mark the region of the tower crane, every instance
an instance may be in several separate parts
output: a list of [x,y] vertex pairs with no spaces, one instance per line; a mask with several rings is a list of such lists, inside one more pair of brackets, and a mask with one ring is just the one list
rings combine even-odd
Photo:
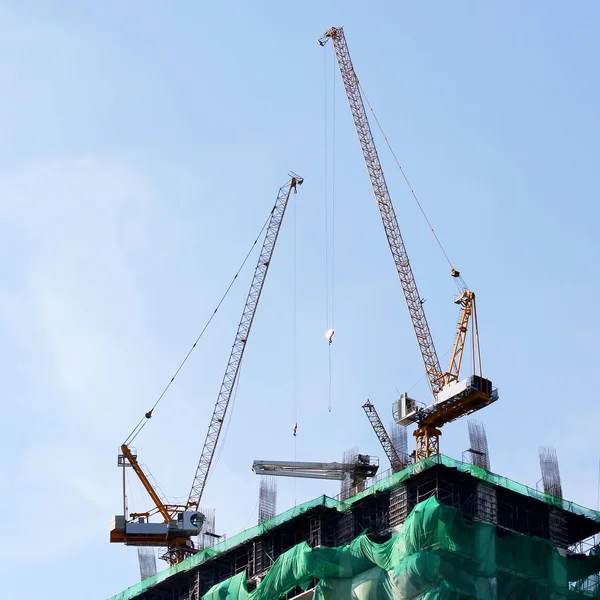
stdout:
[[[397,220],[363,102],[359,80],[354,69],[342,27],[332,27],[318,40],[321,47],[331,40],[366,166],[397,272],[418,344],[433,397],[433,404],[425,406],[403,394],[393,407],[394,419],[402,425],[418,424],[415,432],[416,444],[415,461],[439,453],[440,428],[445,424],[482,408],[497,400],[498,394],[490,380],[482,378],[475,295],[462,281],[459,272],[453,269],[451,275],[461,282],[461,291],[455,302],[461,307],[456,335],[447,371],[441,368],[410,262]],[[458,380],[470,321],[472,325],[472,375],[464,380]]]
[[[110,541],[127,545],[168,547],[164,557],[172,566],[196,551],[191,538],[199,534],[205,519],[199,508],[201,500],[240,367],[252,325],[290,195],[303,183],[303,178],[290,172],[291,179],[280,189],[269,218],[263,243],[216,402],[208,428],[201,455],[186,504],[167,504],[149,478],[138,461],[136,451],[126,443],[122,445],[118,463],[123,469],[123,515],[114,516],[110,532]],[[125,474],[127,466],[132,468],[155,505],[152,509],[143,513],[132,513],[127,518],[127,502],[125,488]],[[149,518],[157,513],[163,518],[163,523],[150,523]],[[148,411],[146,418],[152,417],[152,411]]]

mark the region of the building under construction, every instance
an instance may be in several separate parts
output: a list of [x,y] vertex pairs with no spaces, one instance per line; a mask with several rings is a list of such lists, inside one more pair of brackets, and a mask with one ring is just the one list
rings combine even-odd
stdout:
[[[427,404],[402,393],[393,406],[394,427],[388,435],[374,406],[368,401],[362,406],[392,467],[388,473],[378,474],[379,462],[354,450],[347,453],[342,463],[255,462],[254,469],[259,475],[339,479],[342,492],[338,498],[323,496],[276,515],[276,490],[272,479],[262,479],[258,526],[211,546],[215,519],[199,508],[288,200],[304,180],[295,173],[280,190],[267,224],[261,251],[187,501],[182,505],[169,504],[160,494],[130,446],[155,409],[148,411],[122,445],[118,463],[123,469],[123,514],[114,516],[110,542],[139,546],[142,581],[111,600],[276,600],[280,598],[327,600],[523,600],[600,598],[600,513],[563,500],[556,452],[551,448],[541,448],[542,490],[530,488],[492,473],[486,436],[482,423],[469,422],[470,447],[459,462],[440,454],[440,437],[444,426],[498,401],[498,390],[482,372],[475,293],[469,289],[444,250],[457,291],[454,301],[459,307],[458,323],[447,369],[441,366],[396,216],[368,120],[361,86],[353,66],[342,27],[331,27],[318,42],[323,46],[332,43],[367,171],[420,350],[431,393]],[[132,468],[155,505],[144,513],[127,513],[126,468]],[[166,546],[164,557],[171,565],[165,571],[148,575],[156,566],[152,546]],[[414,426],[415,450],[408,454],[406,431],[395,426]],[[329,328],[325,336],[330,345],[335,331]],[[161,523],[149,522],[154,514],[163,518]],[[470,374],[461,376],[463,361]]]
[[364,490],[344,500],[323,496],[295,507],[229,539],[184,560],[180,564],[148,578],[117,595],[111,600],[196,600],[237,599],[272,600],[279,598],[325,599],[344,598],[387,599],[397,598],[458,599],[579,599],[600,597],[600,549],[593,540],[600,531],[600,514],[547,493],[532,489],[471,464],[436,455],[395,472],[390,471],[372,479]]

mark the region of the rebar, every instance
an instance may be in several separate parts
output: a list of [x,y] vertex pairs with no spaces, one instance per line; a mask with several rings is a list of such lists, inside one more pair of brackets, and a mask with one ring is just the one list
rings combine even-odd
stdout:
[[[344,471],[342,481],[341,479],[340,494],[341,500],[345,500],[353,495],[353,480],[352,473],[348,471]],[[347,464],[356,464],[359,451],[358,446],[347,450],[343,453],[342,463]]]
[[468,429],[469,433],[471,461],[473,465],[480,467],[488,471],[491,469],[487,437],[484,424],[482,422],[474,420],[468,420]]
[[215,536],[209,534],[214,534],[215,530],[215,509],[211,508],[201,508],[200,512],[206,517],[200,533],[197,537],[196,545],[199,551],[203,550],[214,545],[218,540]]
[[407,428],[399,425],[393,421],[392,421],[389,429],[391,441],[402,463],[402,467],[408,466],[409,462],[407,433]]
[[542,475],[542,481],[544,492],[552,495],[558,498],[563,498],[563,494],[557,455],[555,448],[550,446],[540,446],[539,451],[540,468]]
[[138,562],[139,562],[141,581],[157,573],[157,567],[155,549],[150,547],[137,547],[138,555]]
[[259,493],[258,524],[262,523],[272,518],[276,515],[277,495],[277,483],[275,478],[271,476],[261,476],[260,482]]

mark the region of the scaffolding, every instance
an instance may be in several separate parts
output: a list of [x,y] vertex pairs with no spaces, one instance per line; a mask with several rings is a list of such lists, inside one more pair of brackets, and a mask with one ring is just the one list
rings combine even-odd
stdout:
[[484,424],[482,422],[474,420],[468,420],[468,428],[470,444],[469,452],[471,456],[471,463],[486,470],[491,470],[487,437]]
[[277,486],[276,479],[271,476],[261,476],[260,480],[259,489],[258,523],[258,525],[272,518],[276,515],[277,495]]
[[157,573],[156,553],[154,548],[150,547],[138,547],[137,549],[140,572],[140,576],[142,581]]
[[561,480],[556,449],[549,446],[541,446],[539,449],[539,458],[542,477],[543,488],[544,492],[559,498],[563,496]]
[[[345,471],[340,484],[340,499],[345,500],[353,495],[353,481],[351,471]],[[354,447],[347,450],[343,453],[342,464],[355,464],[359,453],[358,447]]]
[[400,459],[402,466],[403,467],[407,466],[410,461],[408,453],[408,449],[407,428],[400,425],[392,420],[389,427],[391,441]]
[[200,512],[206,517],[200,533],[197,537],[196,546],[200,551],[213,546],[217,543],[219,537],[215,532],[216,521],[215,516],[215,509],[211,508],[201,508]]

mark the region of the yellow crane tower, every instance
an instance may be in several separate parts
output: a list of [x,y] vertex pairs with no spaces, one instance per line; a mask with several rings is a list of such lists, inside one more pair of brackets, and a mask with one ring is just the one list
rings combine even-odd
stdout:
[[[328,40],[332,41],[339,69],[366,166],[392,255],[400,281],[433,396],[433,403],[429,406],[422,405],[404,394],[394,405],[394,419],[402,425],[417,424],[415,461],[439,453],[440,428],[445,424],[482,408],[497,400],[498,394],[490,380],[482,378],[475,294],[465,286],[456,270],[452,269],[451,275],[462,282],[461,291],[455,302],[461,307],[456,335],[447,371],[441,368],[404,242],[400,231],[363,102],[359,81],[353,66],[342,27],[331,27],[318,42],[323,47]],[[464,380],[458,380],[470,321],[472,324],[472,338],[471,357],[472,375]]]
[[[196,550],[191,538],[200,533],[205,519],[199,509],[201,500],[237,377],[265,280],[290,196],[303,182],[303,178],[290,172],[291,179],[281,187],[267,223],[265,236],[224,375],[208,429],[198,465],[186,504],[167,504],[139,464],[136,452],[130,445],[134,435],[130,435],[122,446],[117,463],[123,468],[123,515],[114,516],[110,533],[110,541],[129,545],[167,547],[166,553],[162,556],[171,565],[177,564]],[[125,485],[126,467],[132,468],[155,505],[148,512],[127,514],[127,505]],[[164,522],[149,522],[150,517],[159,514]],[[145,414],[146,420],[152,417],[152,410]],[[139,433],[139,427],[133,430]]]

